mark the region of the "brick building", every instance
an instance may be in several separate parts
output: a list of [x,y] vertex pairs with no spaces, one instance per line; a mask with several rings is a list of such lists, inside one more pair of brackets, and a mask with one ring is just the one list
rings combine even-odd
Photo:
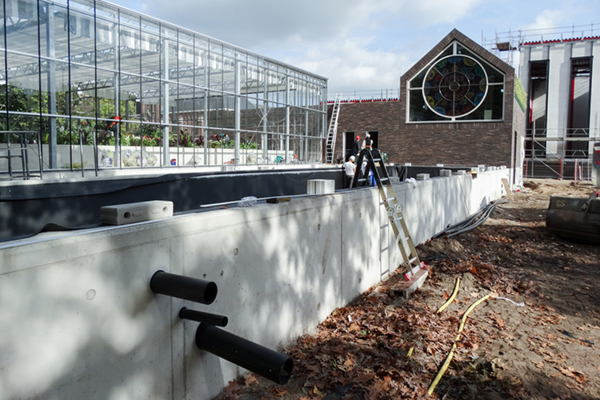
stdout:
[[513,68],[458,31],[454,29],[400,78],[400,98],[342,103],[339,110],[336,156],[338,160],[351,148],[354,137],[358,135],[363,139],[367,131],[374,140],[374,146],[387,153],[389,163],[411,163],[415,165],[504,165],[508,167],[521,166],[525,118],[524,111],[526,99],[522,97],[520,103],[515,94],[515,87],[520,88]]

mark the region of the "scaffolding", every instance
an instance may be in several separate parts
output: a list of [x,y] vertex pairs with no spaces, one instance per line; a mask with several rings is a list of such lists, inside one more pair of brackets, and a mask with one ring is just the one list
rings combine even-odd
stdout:
[[515,68],[517,68],[518,58],[514,55],[520,51],[521,46],[534,44],[563,42],[596,38],[600,35],[600,25],[592,23],[591,24],[566,26],[553,28],[509,30],[504,32],[496,32],[492,38],[486,38],[482,32],[481,44],[484,48],[499,58]]
[[[565,130],[560,137],[554,132],[547,130],[527,130],[525,139],[523,171],[523,177],[534,178],[543,178],[566,179],[577,181],[592,181],[593,151],[594,143],[600,142],[600,132],[588,129],[574,129],[572,130]],[[588,146],[581,146],[584,142]],[[574,147],[573,144],[581,144]]]

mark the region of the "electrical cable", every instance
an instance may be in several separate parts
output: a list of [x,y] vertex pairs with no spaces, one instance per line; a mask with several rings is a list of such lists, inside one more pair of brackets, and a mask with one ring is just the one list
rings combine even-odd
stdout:
[[466,219],[458,223],[447,228],[443,231],[432,237],[437,238],[441,236],[448,238],[473,229],[481,225],[487,220],[498,204],[508,203],[508,201],[504,199],[499,199],[499,200],[491,202],[477,212]]

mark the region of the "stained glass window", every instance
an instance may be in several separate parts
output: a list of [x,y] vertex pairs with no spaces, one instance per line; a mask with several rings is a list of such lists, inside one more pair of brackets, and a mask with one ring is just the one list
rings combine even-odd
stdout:
[[461,121],[501,120],[503,116],[503,105],[504,75],[479,57],[467,50],[456,42],[447,48],[432,62],[409,81],[408,112],[408,122],[437,122],[444,121],[448,122]]

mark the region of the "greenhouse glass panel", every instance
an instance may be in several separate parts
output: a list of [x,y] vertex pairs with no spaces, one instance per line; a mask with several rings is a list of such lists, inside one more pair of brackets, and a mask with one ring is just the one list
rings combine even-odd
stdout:
[[141,36],[142,36],[140,44],[141,48],[141,55],[142,59],[141,64],[141,69],[142,75],[158,78],[162,78],[162,65],[163,60],[162,51],[162,40],[160,30],[160,24],[149,21],[142,17],[141,27],[142,31]]
[[[18,1],[6,1],[4,7],[0,7],[5,12],[4,19],[6,26],[6,45],[8,49],[34,55],[38,55],[38,33],[37,29],[38,15],[37,1],[33,0],[22,0]],[[4,47],[4,40],[0,46]]]
[[95,64],[94,41],[94,19],[93,14],[71,7],[69,10],[70,20],[70,57],[71,62],[85,64],[93,66]]
[[74,68],[74,65],[71,65],[72,77],[72,91],[71,114],[80,117],[85,117],[94,118],[96,115],[96,104],[94,80],[95,78],[95,69],[91,67],[81,66],[78,68]]
[[190,86],[195,86],[196,70],[196,62],[197,58],[195,55],[195,50],[193,44],[193,36],[184,32],[179,32],[177,55],[177,68],[173,75],[173,79],[177,79],[180,85],[184,84]]
[[[33,127],[40,130],[46,147],[46,167],[53,169],[155,167],[168,164],[173,157],[178,165],[209,165],[205,152],[214,145],[222,151],[227,149],[212,141],[228,135],[233,140],[239,132],[239,150],[243,150],[239,162],[253,164],[261,161],[286,162],[293,160],[284,150],[293,151],[297,160],[303,159],[310,146],[305,135],[324,136],[322,124],[327,110],[322,96],[326,89],[326,80],[197,33],[109,4],[86,0],[50,3],[45,0],[10,0],[1,8],[6,26],[6,46],[0,58],[3,93],[0,102],[8,112],[1,115],[3,127]],[[155,164],[150,163],[150,156],[131,152],[136,145],[161,150]],[[81,162],[78,147],[80,141],[86,146],[102,146],[86,153],[99,155]],[[180,148],[203,146],[192,160],[188,160]],[[220,164],[226,161],[224,153],[209,163]],[[71,146],[67,153],[59,154],[57,146]],[[267,154],[267,148],[272,148],[275,154]],[[4,40],[4,24],[0,29]]]

